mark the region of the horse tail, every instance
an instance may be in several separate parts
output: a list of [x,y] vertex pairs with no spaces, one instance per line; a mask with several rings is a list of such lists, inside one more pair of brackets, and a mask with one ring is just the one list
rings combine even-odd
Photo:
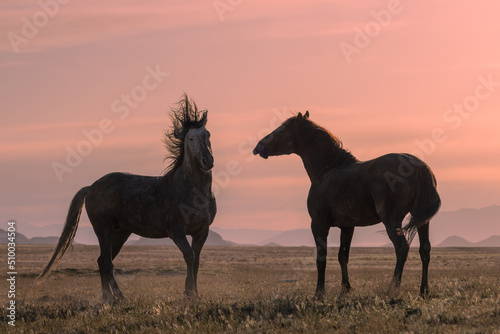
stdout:
[[441,201],[438,193],[436,189],[437,185],[436,178],[428,166],[424,163],[423,165],[416,168],[416,177],[417,185],[416,198],[413,207],[410,212],[411,216],[408,223],[403,227],[403,231],[407,239],[409,245],[412,241],[419,227],[420,227],[429,222],[432,217],[437,213],[441,205]]
[[60,261],[68,249],[72,242],[76,233],[81,213],[86,196],[90,189],[90,185],[79,190],[74,197],[71,203],[63,230],[58,242],[57,246],[51,259],[43,271],[36,280],[39,281],[45,279],[52,267]]

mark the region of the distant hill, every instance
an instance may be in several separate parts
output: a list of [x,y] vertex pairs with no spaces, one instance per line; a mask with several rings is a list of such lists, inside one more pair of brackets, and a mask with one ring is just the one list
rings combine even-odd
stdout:
[[273,242],[270,242],[261,246],[266,247],[282,247],[282,246],[278,244]]
[[[230,246],[235,245],[235,243],[226,241],[217,233],[211,230],[210,229],[207,239],[205,243],[206,246]],[[162,238],[158,239],[144,238],[141,237],[139,240],[129,243],[131,245],[175,245],[173,241],[169,238]],[[191,236],[187,236],[188,241],[191,243],[192,240]]]
[[[500,247],[497,239],[500,234],[500,206],[492,206],[480,209],[462,209],[455,211],[440,211],[430,223],[430,236],[431,244],[440,246],[449,236],[459,237],[471,243],[476,247]],[[217,233],[223,241],[214,241],[214,244],[266,245],[272,243],[283,246],[315,246],[310,228],[305,228],[288,231],[265,230],[259,229],[226,229],[214,227],[210,230]],[[382,223],[372,226],[356,228],[353,236],[352,247],[376,247],[385,245],[390,243]],[[19,244],[28,243],[21,238],[50,237],[59,237],[64,224],[56,224],[39,227],[25,223],[18,222],[16,226]],[[75,239],[76,243],[98,245],[97,238],[91,226],[80,223]],[[340,238],[340,229],[332,228],[329,233],[328,246],[338,246]],[[140,244],[166,244],[162,239],[140,240]],[[140,238],[133,234],[126,244],[132,244]],[[55,243],[54,240],[39,240],[35,239],[34,242],[47,243]],[[418,237],[412,241],[412,246],[418,246]],[[0,234],[0,243],[5,244],[5,238]]]
[[[15,241],[16,245],[56,245],[60,237],[38,237],[28,238],[24,235],[22,233],[16,232]],[[0,229],[0,244],[4,245],[8,243],[7,236],[7,231]],[[80,243],[74,242],[72,243],[76,245]]]
[[315,245],[314,239],[310,230],[308,229],[294,229],[296,230],[285,231],[274,236],[270,238],[264,240],[258,243],[258,245],[275,244],[282,246],[311,246]]
[[[50,237],[34,237],[30,239],[29,240],[29,244],[34,245],[55,245],[58,243],[59,237],[55,237],[54,236]],[[80,244],[75,241],[73,241],[72,245]]]
[[478,247],[500,247],[500,235],[494,235],[486,239],[475,244],[477,248]]
[[500,235],[495,235],[488,238],[484,240],[474,243],[470,242],[463,238],[456,236],[451,236],[447,238],[442,242],[435,247],[500,247]]
[[[16,230],[15,237],[15,243],[18,244],[28,244],[29,240],[29,238],[28,238],[21,233],[18,233]],[[8,237],[8,233],[6,230],[0,229],[0,244],[5,245],[9,242],[7,238]]]
[[[59,237],[63,229],[63,224],[54,224],[42,226],[35,226],[27,223],[21,222],[17,222],[16,230],[24,235],[28,238],[41,237]],[[79,244],[98,245],[98,240],[92,227],[83,225],[80,221],[75,238],[75,242]]]
[[[310,229],[308,227],[303,229],[297,229],[289,231],[285,231],[273,237],[265,239],[258,243],[258,245],[265,245],[269,243],[275,243],[282,246],[315,246],[314,238]],[[356,228],[354,234],[352,244],[353,246],[362,247],[376,247],[390,242],[388,237],[382,224],[378,224],[373,226]],[[331,228],[327,239],[329,248],[339,246],[340,242],[340,229],[336,228]]]
[[[60,237],[53,236],[45,237],[38,237],[28,238],[21,233],[16,231],[16,240],[15,238],[16,245],[56,245]],[[138,239],[140,240],[131,241],[126,244],[133,245],[174,245],[173,241],[169,238],[155,239],[143,238]],[[204,245],[217,246],[231,246],[236,244],[229,241],[224,240],[220,235],[213,231],[209,231],[209,235]],[[4,245],[8,243],[6,230],[0,229],[0,245]],[[78,245],[78,242],[74,241],[72,245]],[[189,235],[188,238],[189,242],[191,242],[191,238]]]
[[245,228],[241,229],[224,229],[216,226],[211,228],[211,230],[216,232],[224,238],[225,240],[229,240],[238,244],[246,244],[255,245],[260,244],[263,240],[268,239],[277,235],[283,233],[283,231],[270,230],[256,229],[249,229]]
[[455,236],[451,236],[447,238],[442,242],[435,247],[473,247],[475,243],[470,242],[465,239],[461,237]]
[[[474,247],[486,247],[481,243],[494,234],[500,234],[500,206],[492,206],[480,209],[463,209],[455,211],[443,211],[438,213],[430,223],[430,236],[431,244],[438,245],[451,235],[475,241]],[[270,242],[285,246],[315,246],[314,240],[310,229],[306,228],[280,232],[271,230],[227,229],[216,227],[214,229],[227,240],[236,241],[240,244],[246,244],[265,245]],[[355,247],[365,247],[392,246],[382,223],[372,226],[355,228],[352,244]],[[331,227],[328,239],[328,246],[338,246],[340,238],[340,229]],[[418,236],[410,244],[414,247],[418,246]],[[487,242],[493,246],[498,243],[493,239]]]
[[479,209],[462,209],[455,211],[447,211],[439,212],[431,222],[430,229],[430,235],[432,243],[440,243],[446,238],[453,235],[464,238],[468,240],[477,241],[488,239],[492,235],[500,235],[500,206],[496,205]]

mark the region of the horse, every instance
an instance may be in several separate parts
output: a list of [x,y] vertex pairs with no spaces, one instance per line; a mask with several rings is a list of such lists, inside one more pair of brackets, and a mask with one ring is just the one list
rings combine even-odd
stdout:
[[[212,170],[214,163],[209,132],[206,128],[208,110],[199,110],[194,102],[185,93],[171,113],[172,127],[165,133],[164,142],[168,153],[165,160],[170,159],[170,163],[162,175],[157,177],[114,172],[104,176],[90,185],[79,190],[73,198],[61,236],[51,259],[37,280],[43,280],[55,264],[59,262],[71,244],[76,233],[81,212],[84,204],[90,221],[99,241],[100,255],[97,261],[101,279],[103,300],[107,302],[117,301],[124,298],[113,275],[113,261],[126,241],[132,233],[149,238],[171,238],[182,253],[187,267],[184,295],[197,296],[197,276],[201,251],[209,232],[209,228],[216,214],[216,202],[212,190]],[[188,242],[186,235],[192,235],[192,244]]]
[[[327,130],[310,120],[308,110],[303,116],[301,113],[288,119],[272,132],[258,142],[252,153],[266,159],[270,156],[296,154],[301,158],[311,183],[307,201],[307,206],[311,221],[311,228],[315,241],[317,253],[316,262],[318,276],[315,297],[322,300],[325,293],[325,274],[327,254],[327,238],[330,227],[338,227],[341,231],[338,255],[342,276],[341,293],[351,291],[347,267],[351,242],[355,226],[370,226],[382,222],[390,239],[394,246],[397,260],[389,291],[400,286],[404,265],[407,258],[410,244],[417,231],[420,243],[419,250],[422,266],[422,273],[420,295],[425,298],[429,293],[428,280],[428,268],[430,260],[429,222],[439,209],[441,201],[436,188],[437,184],[435,176],[428,165],[418,158],[409,154],[389,154],[364,162],[358,160],[349,151],[344,149],[341,141]],[[403,228],[403,219],[407,223]]]

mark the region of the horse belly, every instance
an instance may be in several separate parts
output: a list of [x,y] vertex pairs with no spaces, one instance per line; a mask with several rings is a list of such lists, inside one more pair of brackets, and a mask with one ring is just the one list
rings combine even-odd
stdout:
[[375,225],[381,222],[379,217],[374,210],[372,210],[367,207],[363,207],[359,208],[354,207],[349,210],[340,210],[337,208],[332,208],[331,212],[333,226],[338,227],[367,226]]
[[158,213],[157,210],[139,210],[135,216],[123,217],[121,224],[122,228],[140,236],[150,238],[161,238],[168,237],[169,235],[170,226],[167,221],[166,217],[163,215]]
[[382,221],[381,220],[375,208],[369,188],[369,187],[361,182],[345,183],[345,178],[343,182],[333,185],[327,190],[328,206],[328,210],[332,219],[332,226],[341,227],[364,226],[374,225]]

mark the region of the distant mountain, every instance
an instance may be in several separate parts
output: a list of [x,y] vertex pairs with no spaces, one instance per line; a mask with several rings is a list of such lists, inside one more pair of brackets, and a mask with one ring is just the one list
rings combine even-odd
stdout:
[[488,238],[484,240],[474,243],[470,242],[463,238],[456,236],[451,236],[447,238],[442,242],[435,247],[500,247],[500,235],[495,235]]
[[455,236],[451,236],[447,238],[442,242],[435,247],[474,247],[474,243],[472,243],[461,237]]
[[457,211],[443,211],[438,213],[431,222],[430,229],[430,234],[431,242],[436,244],[441,242],[449,236],[458,236],[473,241],[479,241],[488,238],[492,235],[500,235],[500,206],[491,206],[480,209],[461,209]]
[[[230,246],[235,245],[235,243],[226,241],[217,233],[211,230],[210,229],[207,239],[205,243],[206,246]],[[131,245],[175,245],[173,241],[169,238],[162,238],[158,239],[144,238],[141,237],[139,240],[129,243]],[[188,241],[191,243],[192,240],[191,236],[187,236]]]
[[[16,231],[15,239],[16,245],[56,245],[59,239],[59,236],[38,237],[28,238],[23,234]],[[126,243],[132,245],[174,245],[173,241],[169,238],[156,239],[142,238],[138,239],[140,240],[132,240]],[[231,246],[236,244],[229,241],[224,240],[220,235],[213,231],[209,231],[209,235],[204,245],[225,246]],[[0,229],[0,245],[4,245],[8,243],[6,230]],[[76,238],[72,245],[77,245],[82,243],[77,242]],[[191,243],[191,238],[189,235],[188,239]]]
[[475,244],[477,248],[478,247],[500,247],[500,235],[493,235],[486,239]]
[[313,236],[310,229],[296,229],[294,230],[286,231],[272,237],[264,240],[258,243],[258,245],[265,245],[270,243],[275,244],[282,246],[314,246],[315,244]]
[[[451,235],[475,241],[474,247],[486,247],[481,243],[492,234],[500,234],[500,206],[492,206],[480,209],[463,209],[456,211],[447,211],[439,212],[432,220],[430,224],[430,236],[431,244],[438,245]],[[236,241],[240,244],[246,244],[265,245],[270,242],[285,246],[315,246],[311,230],[307,228],[285,231],[238,229],[227,230],[217,227],[213,228],[227,240]],[[381,224],[365,227],[356,227],[351,246],[358,247],[374,247],[392,245],[385,231],[385,227]],[[340,238],[340,229],[331,227],[328,239],[328,246],[338,246]],[[418,246],[418,236],[412,242],[412,247]],[[499,243],[494,238],[488,244],[493,246]]]
[[229,240],[238,244],[251,244],[255,245],[260,244],[263,240],[268,239],[277,235],[284,232],[282,231],[271,230],[255,229],[225,229],[218,227],[211,227],[211,230],[216,232],[220,235],[226,240]]
[[[500,247],[497,239],[500,234],[500,206],[492,206],[480,209],[463,209],[455,211],[443,211],[438,213],[430,223],[430,239],[432,245],[440,245],[447,237],[454,236],[469,240],[476,247]],[[315,246],[310,228],[305,228],[288,231],[241,229],[224,229],[214,226],[210,231],[218,233],[224,243],[234,244],[263,245],[273,243],[283,246]],[[390,243],[382,223],[373,226],[356,228],[353,236],[352,247],[376,247]],[[19,245],[27,242],[21,238],[27,239],[37,237],[59,237],[63,228],[63,224],[56,224],[39,227],[25,223],[18,222],[16,226]],[[97,238],[91,226],[85,221],[80,223],[75,239],[76,243],[98,245]],[[340,238],[340,229],[332,228],[329,233],[328,246],[338,246]],[[165,244],[161,239],[149,239],[140,241],[146,243],[151,242]],[[133,234],[126,244],[132,244],[140,238]],[[412,241],[412,246],[418,246],[418,237]],[[6,239],[0,234],[0,244],[4,244]],[[48,243],[55,241],[40,240],[35,242]]]
[[[16,230],[24,234],[27,238],[42,237],[59,237],[63,229],[64,224],[54,224],[42,226],[36,226],[26,223],[21,222],[17,222]],[[98,240],[92,227],[83,225],[81,223],[78,227],[77,232],[75,236],[75,241],[79,244],[98,245]]]
[[[16,231],[15,240],[16,245],[56,245],[60,237],[38,237],[28,238],[23,234]],[[4,245],[8,243],[7,236],[7,231],[0,229],[0,244]],[[72,243],[76,245],[80,243],[74,242]]]
[[282,247],[282,246],[278,244],[273,242],[270,242],[261,246],[266,247]]
[[[19,244],[28,244],[29,240],[29,238],[28,238],[21,233],[20,233],[16,231],[15,234],[15,241],[16,245]],[[1,245],[5,245],[9,243],[10,241],[6,238],[8,238],[8,233],[6,230],[0,229],[0,243]]]
[[[356,228],[354,234],[352,242],[352,246],[359,247],[376,247],[390,242],[385,232],[385,230],[382,224],[372,226]],[[257,245],[265,245],[269,243],[274,243],[283,246],[315,246],[314,238],[310,229],[304,228],[283,232],[273,237],[261,241]],[[336,228],[331,228],[327,240],[328,247],[337,247],[340,243],[340,229]]]

